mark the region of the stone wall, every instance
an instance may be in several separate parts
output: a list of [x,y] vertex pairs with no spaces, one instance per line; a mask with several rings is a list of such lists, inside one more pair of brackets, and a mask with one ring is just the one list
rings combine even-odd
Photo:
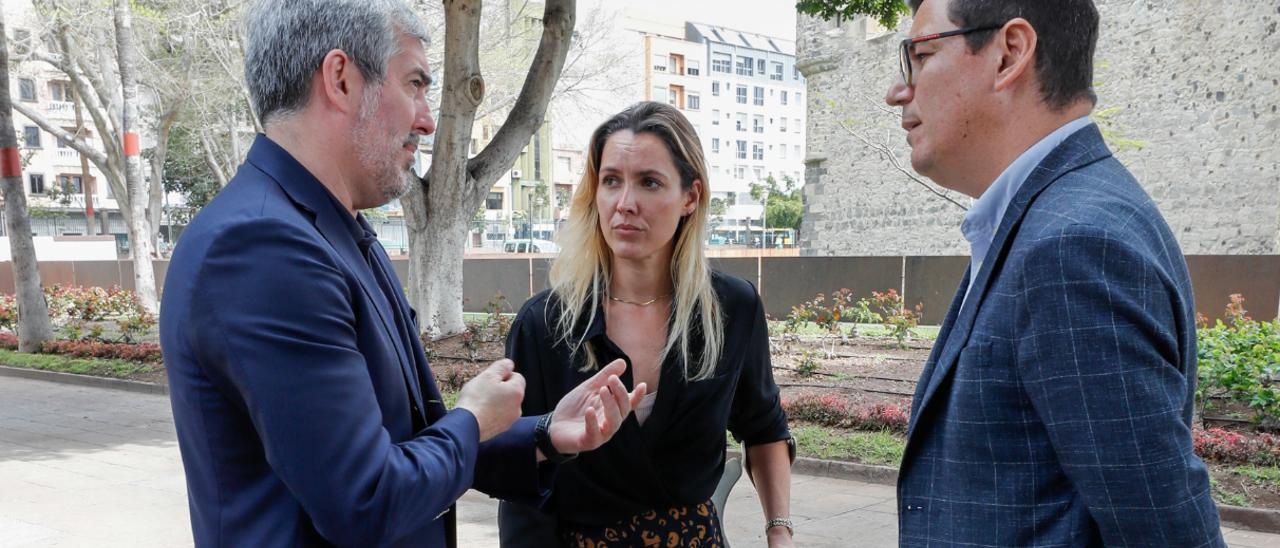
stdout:
[[[1132,147],[1112,139],[1112,148],[1154,198],[1188,254],[1280,254],[1280,31],[1280,2],[1184,0],[1097,0],[1102,22],[1095,67],[1099,104],[1094,116],[1114,137],[1141,142]],[[826,22],[802,15],[798,20],[798,63],[809,85],[804,229],[800,240],[803,255],[965,255],[969,250],[958,229],[964,211],[931,193],[922,183],[967,206],[969,198],[913,178],[898,110],[885,106],[883,96],[898,74],[896,47],[911,23],[905,20],[894,33],[879,31],[864,21]],[[892,154],[906,171],[897,170],[886,154]]]

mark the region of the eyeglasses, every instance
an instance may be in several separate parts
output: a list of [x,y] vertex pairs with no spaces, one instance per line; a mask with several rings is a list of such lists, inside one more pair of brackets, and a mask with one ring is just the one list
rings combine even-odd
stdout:
[[966,35],[972,33],[1001,29],[1004,24],[987,26],[967,28],[907,38],[902,40],[899,48],[900,68],[903,80],[908,87],[914,85],[912,56],[915,45],[924,42],[953,36]]

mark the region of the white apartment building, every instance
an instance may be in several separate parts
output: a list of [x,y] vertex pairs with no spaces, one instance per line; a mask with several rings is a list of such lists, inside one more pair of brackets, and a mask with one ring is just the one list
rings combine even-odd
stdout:
[[712,198],[726,202],[726,213],[710,235],[714,241],[732,240],[742,244],[760,236],[764,205],[750,198],[750,185],[772,177],[780,183],[788,177],[798,185],[803,184],[806,112],[804,105],[805,81],[795,67],[795,45],[793,41],[689,21],[682,25],[630,16],[626,28],[639,34],[645,48],[645,100],[665,101],[682,110],[697,130],[707,160]]
[[[87,211],[91,204],[94,215],[94,234],[114,236],[121,252],[127,245],[128,231],[113,192],[106,179],[92,162],[82,162],[81,154],[14,108],[13,124],[23,165],[23,187],[26,192],[33,235],[40,237],[82,236],[88,232]],[[77,133],[74,97],[71,83],[65,74],[44,62],[32,60],[22,62],[28,48],[44,48],[41,32],[47,24],[28,1],[4,0],[3,4],[10,58],[10,97],[12,102],[33,111],[54,125],[73,135]],[[82,114],[83,126],[80,130],[91,147],[102,150],[102,142],[89,113],[86,109]],[[162,251],[170,239],[166,216],[161,216]],[[144,131],[141,136],[143,150],[154,147],[154,135]],[[184,200],[180,194],[170,194],[165,198],[168,205],[181,206]],[[143,177],[149,177],[150,171],[144,164]]]

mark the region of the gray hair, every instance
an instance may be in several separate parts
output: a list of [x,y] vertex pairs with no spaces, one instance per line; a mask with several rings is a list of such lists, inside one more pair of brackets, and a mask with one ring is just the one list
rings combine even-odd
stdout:
[[398,52],[398,33],[411,35],[425,42],[429,41],[426,28],[418,17],[399,0],[256,0],[246,13],[245,77],[254,108],[264,126],[274,117],[289,115],[302,109],[307,102],[314,74],[330,50],[339,49],[349,55],[363,77],[372,84],[380,84],[385,77],[389,59]]

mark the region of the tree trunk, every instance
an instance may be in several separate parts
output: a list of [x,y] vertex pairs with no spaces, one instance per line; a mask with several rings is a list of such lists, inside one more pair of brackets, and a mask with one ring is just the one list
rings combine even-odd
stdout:
[[541,123],[569,49],[574,24],[575,0],[546,0],[541,41],[518,98],[507,119],[491,141],[476,157],[468,160],[468,147],[476,112],[484,96],[484,81],[480,73],[478,54],[481,0],[445,0],[445,48],[442,98],[430,169],[421,186],[403,198],[410,248],[409,299],[418,312],[421,329],[435,338],[463,332],[463,260],[468,224],[498,177],[508,170]]
[[138,123],[137,87],[134,62],[135,58],[131,16],[128,0],[117,0],[114,11],[118,65],[122,94],[121,134],[123,138],[125,183],[128,205],[127,213],[131,252],[133,257],[135,292],[144,308],[153,313],[158,313],[158,301],[152,262],[151,227],[147,213],[148,195],[143,184],[139,136],[136,130]]
[[[79,155],[81,162],[81,174],[82,188],[84,195],[86,222],[86,236],[93,236],[97,234],[93,201],[96,185],[92,178],[89,167],[89,161],[86,155]],[[82,105],[78,90],[71,86],[76,124],[76,136],[81,137],[85,135],[85,129]]]
[[151,176],[147,209],[148,217],[152,235],[152,249],[158,249],[158,238],[161,228],[165,192],[163,183],[164,167],[167,155],[169,136],[181,108],[181,102],[171,106],[167,112],[163,113],[157,129],[157,139],[155,147],[152,151],[151,164]]
[[[9,67],[7,41],[0,41],[0,146],[2,185],[6,224],[10,242],[13,268],[17,295],[19,352],[35,352],[41,350],[43,342],[53,339],[53,332],[43,292],[34,249],[17,145],[17,140],[13,124],[9,80]],[[7,37],[3,13],[0,13],[0,37]]]

